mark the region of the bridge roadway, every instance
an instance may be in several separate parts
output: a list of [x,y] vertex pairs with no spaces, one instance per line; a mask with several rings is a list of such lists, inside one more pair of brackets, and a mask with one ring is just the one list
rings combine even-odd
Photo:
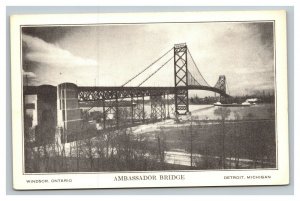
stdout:
[[167,94],[175,94],[177,90],[178,91],[183,90],[203,90],[210,91],[218,93],[222,96],[227,97],[229,97],[229,95],[225,93],[221,90],[217,88],[205,86],[179,86],[175,87],[78,87],[78,94],[79,102],[82,101],[91,101],[102,100],[104,96],[105,101],[106,100],[113,99],[117,97],[120,98],[130,98],[133,96],[137,97],[136,96],[140,97],[145,96],[151,96]]
[[[107,100],[118,98],[130,98],[133,96],[137,97],[148,96],[153,96],[167,94],[174,94],[181,90],[201,90],[210,91],[218,93],[222,96],[227,97],[231,97],[223,91],[219,89],[214,87],[204,86],[188,86],[166,87],[114,87],[108,86],[102,87],[80,86],[77,87],[78,97],[78,102],[85,101],[95,101],[104,99]],[[37,94],[39,90],[39,86],[24,86],[24,95],[28,95]]]

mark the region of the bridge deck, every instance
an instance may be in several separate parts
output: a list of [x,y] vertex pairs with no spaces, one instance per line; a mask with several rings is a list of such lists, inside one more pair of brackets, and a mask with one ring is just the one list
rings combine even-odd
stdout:
[[[99,100],[103,98],[107,100],[117,98],[129,98],[132,96],[153,96],[167,94],[174,94],[178,91],[183,90],[200,90],[211,91],[219,94],[225,97],[229,97],[229,95],[225,93],[221,90],[217,88],[206,86],[188,86],[166,87],[123,87],[105,86],[95,87],[85,86],[77,87],[78,93],[78,97],[79,101],[92,101]],[[24,94],[27,95],[33,94],[37,94],[39,90],[39,86],[24,86]]]

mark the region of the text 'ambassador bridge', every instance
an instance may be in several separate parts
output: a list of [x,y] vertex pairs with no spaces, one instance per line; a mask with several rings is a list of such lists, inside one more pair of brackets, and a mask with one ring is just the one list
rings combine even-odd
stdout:
[[[61,83],[57,87],[48,85],[34,86],[24,86],[24,90],[25,110],[29,108],[34,109],[36,113],[36,126],[37,124],[36,136],[42,140],[51,140],[55,136],[50,134],[48,137],[42,136],[38,137],[38,130],[46,126],[48,129],[52,125],[55,129],[59,128],[65,142],[69,142],[78,139],[78,134],[89,130],[88,134],[92,135],[88,124],[84,119],[90,109],[97,107],[99,111],[95,118],[97,122],[97,132],[113,130],[130,127],[135,125],[158,121],[180,115],[185,115],[189,113],[189,90],[202,90],[211,91],[220,94],[220,99],[225,98],[230,96],[226,93],[226,79],[225,75],[220,75],[215,85],[211,86],[206,81],[199,70],[186,44],[177,44],[148,66],[130,79],[121,86],[116,87],[106,86],[78,86],[72,83]],[[174,62],[174,87],[144,86],[142,85],[171,62]],[[135,86],[127,86],[139,78],[155,64],[159,62],[163,62],[160,66],[148,75]],[[36,94],[36,106],[26,103],[26,96]]]

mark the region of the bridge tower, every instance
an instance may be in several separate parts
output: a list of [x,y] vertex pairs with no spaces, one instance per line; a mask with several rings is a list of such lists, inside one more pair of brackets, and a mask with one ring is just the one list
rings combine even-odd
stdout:
[[184,43],[180,44],[175,44],[174,49],[174,72],[175,92],[175,113],[178,115],[184,115],[188,113],[189,111],[188,88],[180,88],[183,87],[187,87],[188,85],[188,77],[187,72],[188,74],[187,59],[187,45]]
[[[226,93],[226,79],[225,75],[220,75],[216,85],[214,86],[217,88],[221,90],[225,93]],[[223,102],[225,101],[225,97],[221,95],[220,96],[220,100],[218,101]]]

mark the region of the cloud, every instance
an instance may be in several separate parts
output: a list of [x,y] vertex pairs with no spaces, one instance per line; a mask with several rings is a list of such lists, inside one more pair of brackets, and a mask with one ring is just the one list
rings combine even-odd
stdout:
[[[51,84],[55,85],[64,82],[72,82],[82,86],[120,86],[164,53],[176,43],[186,42],[201,73],[209,84],[213,85],[217,82],[219,75],[225,75],[232,95],[245,93],[246,90],[265,88],[274,89],[274,58],[273,37],[272,33],[273,27],[272,23],[246,23],[175,23],[131,25],[61,27],[57,28],[49,27],[41,30],[41,27],[29,27],[27,32],[23,32],[23,53],[25,61],[23,67],[25,71],[35,73],[39,84]],[[143,86],[174,86],[173,63],[171,62],[146,82]],[[158,63],[133,81],[129,85],[136,86],[161,65]],[[168,54],[165,59],[169,58]]]
[[27,77],[28,78],[36,78],[36,74],[32,72],[25,72],[23,69],[23,76]]
[[23,72],[27,77],[28,84],[34,84],[38,85],[45,84],[57,85],[63,82],[71,82],[75,83],[80,80],[89,80],[89,77],[93,75],[97,70],[98,64],[96,60],[91,59],[78,56],[74,55],[69,51],[60,47],[59,45],[46,42],[38,37],[34,37],[29,35],[24,34],[22,35],[23,45],[23,53],[24,57],[23,64],[24,71]]
[[23,73],[23,77],[24,85],[33,85],[37,83],[38,83],[38,77],[35,73],[27,71],[24,71],[23,69],[22,75]]
[[59,47],[59,46],[49,43],[48,43],[43,40],[39,38],[30,36],[23,33],[22,37],[23,41],[27,47],[28,49],[26,53],[25,54],[25,59],[35,62],[40,63],[46,64],[52,66],[60,67],[64,68],[66,67],[87,66],[97,66],[97,61],[90,59],[79,57],[74,55],[70,52]]

